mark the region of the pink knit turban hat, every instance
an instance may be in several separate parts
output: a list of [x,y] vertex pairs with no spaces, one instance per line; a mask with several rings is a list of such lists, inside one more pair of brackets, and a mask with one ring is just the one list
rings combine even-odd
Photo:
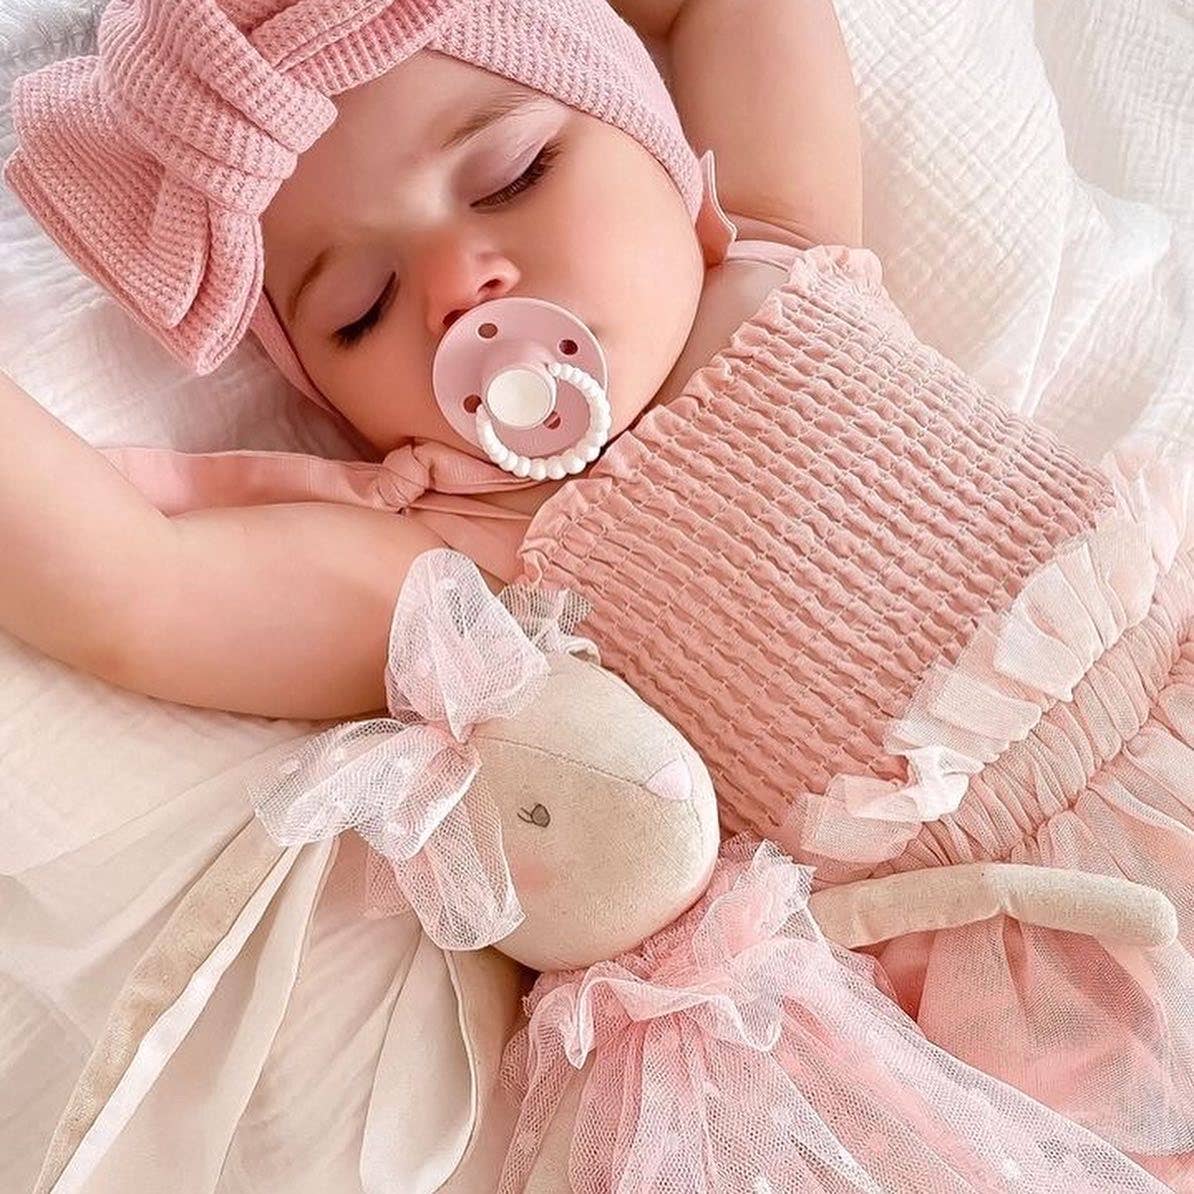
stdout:
[[250,330],[289,380],[325,409],[331,409],[304,370],[263,286],[264,257],[260,216],[301,155],[333,124],[337,111],[330,97],[376,78],[420,49],[431,49],[531,87],[624,130],[649,150],[673,178],[693,218],[724,246],[734,233],[716,202],[710,154],[700,163],[686,140],[669,93],[644,44],[603,0],[111,0],[98,23],[98,55],[64,59],[15,80],[11,105],[19,146],[4,165],[4,179],[59,247],[188,367],[200,375],[217,368]]

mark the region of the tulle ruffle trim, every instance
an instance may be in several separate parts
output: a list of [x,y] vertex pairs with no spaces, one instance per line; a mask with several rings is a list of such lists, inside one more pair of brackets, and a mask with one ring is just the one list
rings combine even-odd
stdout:
[[[823,936],[809,910],[812,869],[794,864],[775,845],[744,835],[725,843],[709,888],[692,909],[636,950],[583,971],[542,975],[526,1002],[530,1022],[507,1046],[502,1079],[520,1098],[520,1111],[499,1188],[504,1193],[523,1190],[552,1134],[570,1141],[567,1173],[551,1173],[553,1182],[585,1194],[640,1191],[871,1190],[917,1188],[1137,1190],[1159,1188],[1116,1150],[1023,1094],[967,1066],[930,1043],[879,987],[871,960],[833,947]],[[583,1083],[577,1102],[567,1099],[573,1081]]]
[[1093,664],[1148,613],[1159,581],[1194,544],[1194,470],[1184,461],[1113,452],[1102,463],[1115,489],[1116,501],[1089,532],[1064,544],[1055,558],[1034,573],[1008,608],[982,622],[953,666],[933,665],[922,679],[904,716],[889,725],[883,743],[888,754],[905,759],[908,772],[903,782],[856,775],[836,775],[823,796],[811,797],[775,835],[801,854],[852,862],[876,863],[897,856],[925,823],[958,810],[973,776],[1031,733],[1055,700],[1067,701]]

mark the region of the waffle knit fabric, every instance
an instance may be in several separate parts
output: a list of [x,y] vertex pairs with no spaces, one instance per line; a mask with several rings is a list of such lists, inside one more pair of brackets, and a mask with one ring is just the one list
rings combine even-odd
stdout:
[[18,147],[3,165],[4,180],[59,247],[189,368],[202,375],[216,368],[251,330],[291,382],[325,409],[332,409],[303,368],[263,287],[264,261],[260,216],[303,153],[332,125],[338,112],[331,97],[375,78],[422,49],[433,50],[533,88],[625,131],[653,154],[673,179],[694,221],[702,205],[702,175],[664,82],[643,43],[603,0],[112,0],[98,22],[98,54],[56,62],[17,79],[10,97]]
[[818,885],[956,862],[1002,859],[1122,875],[1165,891],[1179,913],[1180,941],[1160,949],[1111,952],[1092,939],[995,917],[978,925],[896,939],[878,951],[908,1013],[948,1052],[1023,1089],[1161,1170],[1194,1177],[1194,783],[1194,473],[1166,462],[1100,469],[1077,458],[1042,429],[1003,409],[937,352],[919,342],[883,290],[878,260],[863,250],[793,250],[788,277],[674,401],[648,410],[585,475],[556,492],[536,513],[519,554],[527,584],[578,591],[594,608],[585,626],[609,665],[683,732],[710,766],[726,833],[751,830],[815,867]]

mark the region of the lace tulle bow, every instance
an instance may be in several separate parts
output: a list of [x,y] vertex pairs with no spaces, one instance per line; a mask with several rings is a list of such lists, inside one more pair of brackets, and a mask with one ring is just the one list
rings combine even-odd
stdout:
[[591,649],[587,640],[572,637],[548,611],[576,618],[583,615],[572,595],[520,600],[526,614],[526,629],[504,601],[490,592],[475,565],[460,553],[439,549],[417,557],[401,590],[392,622],[385,679],[389,716],[339,725],[307,741],[249,794],[256,814],[272,838],[285,846],[314,842],[354,828],[366,841],[393,877],[388,913],[412,908],[429,936],[443,949],[478,949],[510,934],[523,918],[502,847],[500,816],[478,781],[482,760],[469,740],[475,727],[488,720],[514,717],[537,697],[550,668],[545,651]]

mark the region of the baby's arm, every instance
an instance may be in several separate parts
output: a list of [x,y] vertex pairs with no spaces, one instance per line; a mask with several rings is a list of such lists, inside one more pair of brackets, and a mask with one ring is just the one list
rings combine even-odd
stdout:
[[856,90],[832,0],[611,0],[613,8],[643,36],[664,39],[670,66],[672,93],[687,136],[697,153],[715,150],[719,197],[744,237],[765,234],[750,226],[753,219],[788,230],[796,244],[862,244],[862,173]]
[[383,709],[386,639],[398,591],[414,556],[443,542],[411,519],[388,512],[321,503],[199,510],[170,519],[160,513],[101,455],[0,374],[0,626],[55,658],[123,687],[182,703],[276,717],[335,718]]
[[140,586],[173,547],[174,527],[100,455],[5,376],[0,376],[0,626],[47,654],[89,673],[104,676],[112,670],[124,651],[118,628],[129,622],[143,599]]
[[131,629],[121,669],[109,679],[137,691],[187,704],[276,717],[320,719],[352,716],[385,709],[384,673],[389,629],[398,593],[415,556],[444,543],[417,520],[393,512],[320,502],[195,510],[172,518],[177,540],[168,566],[158,570],[156,592]]

